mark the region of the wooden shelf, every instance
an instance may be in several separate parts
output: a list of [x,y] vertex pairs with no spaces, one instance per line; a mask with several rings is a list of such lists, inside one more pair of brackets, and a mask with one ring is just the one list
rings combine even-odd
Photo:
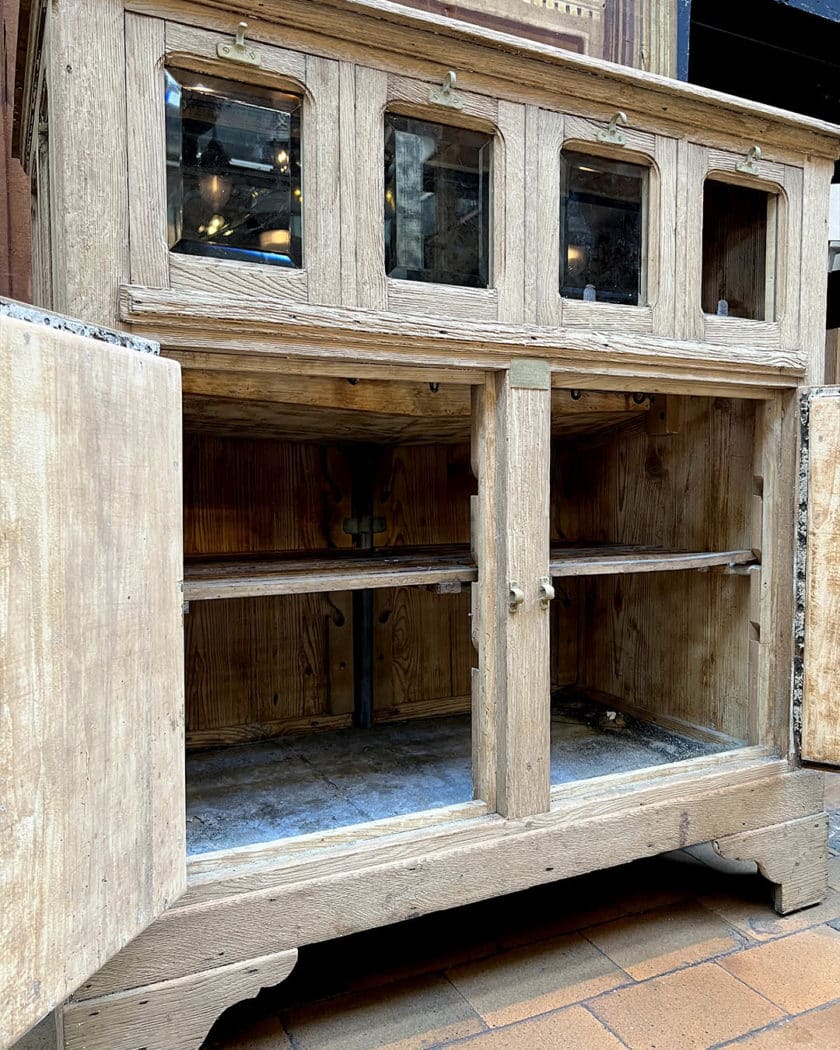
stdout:
[[[477,570],[467,548],[435,547],[377,553],[373,557],[353,550],[326,557],[229,558],[218,560],[199,559],[188,561],[185,566],[184,599],[190,601],[299,594],[396,587],[470,583],[477,579]],[[756,562],[752,551],[695,552],[643,546],[599,545],[584,547],[553,547],[548,570],[552,577],[582,576],[687,570],[750,564]]]
[[697,570],[734,565],[747,565],[757,562],[752,550],[733,550],[718,552],[700,552],[676,550],[653,546],[607,545],[597,545],[590,547],[554,547],[551,551],[549,570],[552,577],[582,576],[689,570]]
[[253,560],[247,559],[186,562],[183,598],[190,601],[228,598],[299,594],[408,586],[424,586],[471,582],[477,580],[477,571],[467,548],[440,547],[366,555],[354,550],[327,558],[315,556]]

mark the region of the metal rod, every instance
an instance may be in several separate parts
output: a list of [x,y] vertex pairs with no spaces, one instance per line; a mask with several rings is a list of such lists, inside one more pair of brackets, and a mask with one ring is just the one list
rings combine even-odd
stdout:
[[[354,704],[353,723],[357,728],[368,729],[373,726],[373,671],[374,659],[373,590],[367,589],[353,592],[352,604],[353,660]],[[358,523],[368,523],[366,528],[359,528],[353,537],[353,546],[372,555],[374,550],[374,525],[375,491],[374,480],[379,450],[373,445],[359,445],[354,450],[352,461],[352,515]]]

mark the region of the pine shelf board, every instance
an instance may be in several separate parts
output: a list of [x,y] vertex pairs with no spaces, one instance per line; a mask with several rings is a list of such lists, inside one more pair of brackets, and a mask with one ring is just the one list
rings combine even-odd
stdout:
[[[356,551],[332,552],[330,557],[316,556],[301,557],[198,559],[188,561],[185,566],[184,599],[190,601],[285,595],[396,587],[470,583],[477,580],[477,569],[466,547],[431,547],[363,554]],[[653,547],[603,544],[584,547],[553,547],[548,570],[553,578],[560,577],[688,570],[751,564],[756,561],[751,550],[731,550],[719,552],[697,552]]]

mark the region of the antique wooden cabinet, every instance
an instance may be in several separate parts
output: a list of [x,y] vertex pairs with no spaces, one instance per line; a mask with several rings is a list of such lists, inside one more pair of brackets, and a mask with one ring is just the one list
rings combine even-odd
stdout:
[[827,857],[820,766],[840,759],[840,713],[835,686],[840,528],[840,392],[822,385],[828,194],[840,133],[832,126],[376,0],[32,0],[20,47],[17,142],[32,178],[37,306],[127,335],[99,338],[50,318],[3,318],[3,685],[4,941],[4,1046],[55,1007],[65,1048],[197,1048],[223,1008],[285,978],[301,946],[711,839],[721,855],[757,860],[783,913],[815,902],[824,893]]

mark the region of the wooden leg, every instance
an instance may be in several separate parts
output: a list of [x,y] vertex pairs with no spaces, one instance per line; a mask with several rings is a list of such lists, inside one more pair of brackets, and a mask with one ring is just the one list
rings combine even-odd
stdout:
[[261,988],[279,984],[290,974],[297,960],[297,950],[293,949],[136,989],[80,1002],[69,1002],[63,1009],[64,1050],[198,1050],[217,1018],[228,1008],[243,1000],[256,996]]
[[762,875],[774,884],[774,906],[777,912],[783,915],[820,902],[824,897],[827,885],[828,847],[828,814],[822,813],[813,816],[726,837],[713,843],[716,853],[727,859],[755,861]]

